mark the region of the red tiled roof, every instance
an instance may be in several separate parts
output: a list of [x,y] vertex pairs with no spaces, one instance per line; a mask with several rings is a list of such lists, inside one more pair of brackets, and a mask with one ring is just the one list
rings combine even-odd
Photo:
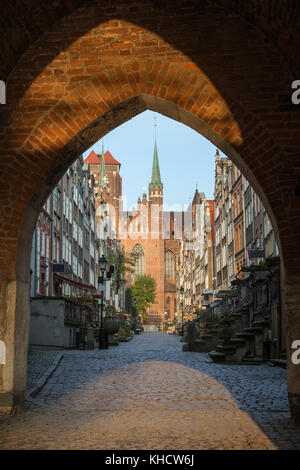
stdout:
[[[98,153],[97,155],[93,149],[88,156],[84,161],[84,163],[99,165],[100,163],[100,159]],[[108,149],[104,155],[105,164],[108,165],[120,165],[120,161],[119,163],[111,154]]]
[[95,164],[100,164],[100,160],[98,155],[92,150],[88,156],[84,161],[84,163]]
[[104,156],[105,160],[105,164],[112,165],[120,165],[120,161],[119,163],[111,154],[108,150],[107,150]]

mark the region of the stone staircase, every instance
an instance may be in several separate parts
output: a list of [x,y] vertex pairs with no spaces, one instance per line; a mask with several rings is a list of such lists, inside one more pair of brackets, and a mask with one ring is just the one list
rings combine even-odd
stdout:
[[209,330],[204,330],[199,339],[198,339],[192,343],[187,343],[183,345],[183,351],[199,352],[206,353],[210,351],[215,348],[218,340],[217,335],[218,332],[217,329],[207,329]]
[[[218,323],[218,327],[220,332],[218,341],[215,349],[208,352],[210,357],[214,362],[223,363],[234,363],[257,364],[264,362],[263,340],[265,331],[270,328],[270,323],[268,319],[260,317],[258,320],[254,320],[252,327],[246,326],[249,322],[249,305],[244,305],[231,316],[226,317]],[[232,331],[232,335],[227,332],[227,335],[222,334],[222,328],[228,328]]]

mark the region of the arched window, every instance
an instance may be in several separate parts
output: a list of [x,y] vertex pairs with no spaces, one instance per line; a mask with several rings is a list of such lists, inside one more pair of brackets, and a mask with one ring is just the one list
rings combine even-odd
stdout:
[[135,261],[134,272],[135,277],[137,275],[145,274],[145,255],[143,247],[139,244],[136,244],[133,249],[132,252],[132,257]]
[[165,278],[175,280],[175,256],[171,251],[167,251],[165,254]]

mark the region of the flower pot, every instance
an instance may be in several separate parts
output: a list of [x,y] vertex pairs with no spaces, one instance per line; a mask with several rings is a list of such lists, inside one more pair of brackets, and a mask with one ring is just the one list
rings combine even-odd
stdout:
[[119,337],[115,336],[119,329],[119,320],[117,319],[105,318],[104,321],[104,328],[107,332],[108,336],[108,344],[112,346],[120,344],[119,343],[118,338]]

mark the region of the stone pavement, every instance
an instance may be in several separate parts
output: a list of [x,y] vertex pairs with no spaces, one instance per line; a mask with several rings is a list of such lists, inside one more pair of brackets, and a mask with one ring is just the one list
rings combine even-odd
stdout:
[[57,357],[61,353],[56,350],[30,350],[28,354],[27,367],[27,388],[34,388],[39,382],[41,378],[47,370],[53,364]]
[[4,420],[0,428],[0,449],[164,449],[168,450],[191,449],[300,449],[300,430],[291,425],[288,407],[285,370],[265,365],[245,366],[224,365],[211,363],[206,354],[182,352],[182,344],[177,337],[159,333],[149,333],[133,337],[132,341],[108,350],[80,351],[64,351],[64,356],[58,368],[40,393],[37,398],[28,403],[28,410],[26,414]]

